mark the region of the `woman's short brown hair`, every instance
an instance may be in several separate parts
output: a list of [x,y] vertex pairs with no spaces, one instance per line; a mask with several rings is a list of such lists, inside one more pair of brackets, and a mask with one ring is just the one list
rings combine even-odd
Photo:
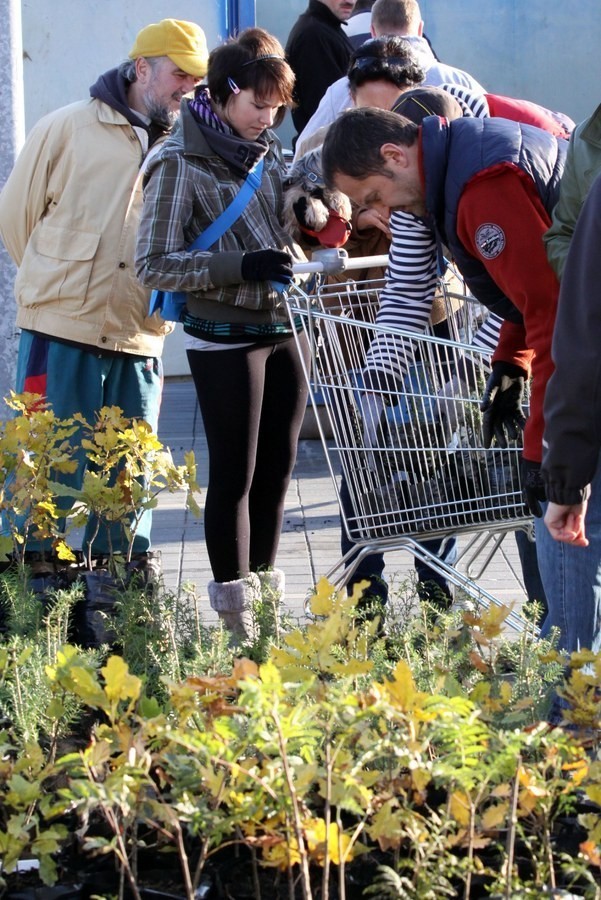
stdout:
[[261,28],[248,28],[215,49],[210,53],[208,63],[207,84],[212,99],[221,106],[225,107],[234,93],[231,84],[232,80],[240,90],[252,90],[258,99],[272,98],[275,94],[281,98],[282,107],[275,116],[274,125],[281,124],[287,107],[291,105],[295,76],[285,58],[285,52],[277,38]]

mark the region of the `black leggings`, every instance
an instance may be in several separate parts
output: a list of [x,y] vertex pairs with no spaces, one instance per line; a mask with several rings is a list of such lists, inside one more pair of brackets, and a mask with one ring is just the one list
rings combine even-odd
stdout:
[[[205,507],[205,539],[214,580],[225,582],[274,565],[281,531],[286,493],[296,458],[298,437],[306,408],[307,388],[300,357],[294,337],[281,342],[228,350],[186,351],[194,381],[208,444],[209,475]],[[308,364],[309,350],[303,338],[302,352]]]

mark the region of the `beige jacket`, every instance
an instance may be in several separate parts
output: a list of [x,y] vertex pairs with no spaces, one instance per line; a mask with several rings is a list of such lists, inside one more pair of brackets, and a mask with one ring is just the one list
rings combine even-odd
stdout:
[[63,107],[40,120],[32,130],[0,196],[0,236],[19,269],[15,283],[17,326],[51,336],[60,337],[104,350],[124,352],[145,356],[160,356],[164,337],[172,328],[157,315],[147,317],[149,293],[136,279],[133,261],[138,220],[142,204],[141,144],[133,128],[120,113],[101,101],[92,99]]

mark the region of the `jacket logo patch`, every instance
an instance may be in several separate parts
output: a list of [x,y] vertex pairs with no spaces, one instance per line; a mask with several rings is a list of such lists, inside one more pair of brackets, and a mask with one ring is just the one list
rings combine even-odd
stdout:
[[486,259],[493,259],[499,256],[505,247],[506,241],[505,234],[501,227],[492,223],[486,223],[478,227],[475,236],[475,242],[481,255]]

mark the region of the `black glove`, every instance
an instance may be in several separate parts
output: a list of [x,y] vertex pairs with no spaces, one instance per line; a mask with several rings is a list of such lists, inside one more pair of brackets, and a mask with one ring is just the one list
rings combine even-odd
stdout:
[[293,276],[292,259],[291,255],[286,251],[271,249],[266,249],[244,253],[241,266],[241,273],[243,281],[271,281],[282,282],[287,284],[291,282]]
[[527,422],[522,410],[526,376],[524,370],[513,364],[500,361],[494,363],[481,402],[480,409],[484,413],[482,424],[484,447],[489,448],[495,438],[499,447],[506,448],[508,440],[516,440]]
[[534,517],[541,518],[543,513],[540,503],[547,500],[545,485],[541,473],[541,464],[522,458],[521,463],[521,471],[522,491],[525,504],[528,510]]

